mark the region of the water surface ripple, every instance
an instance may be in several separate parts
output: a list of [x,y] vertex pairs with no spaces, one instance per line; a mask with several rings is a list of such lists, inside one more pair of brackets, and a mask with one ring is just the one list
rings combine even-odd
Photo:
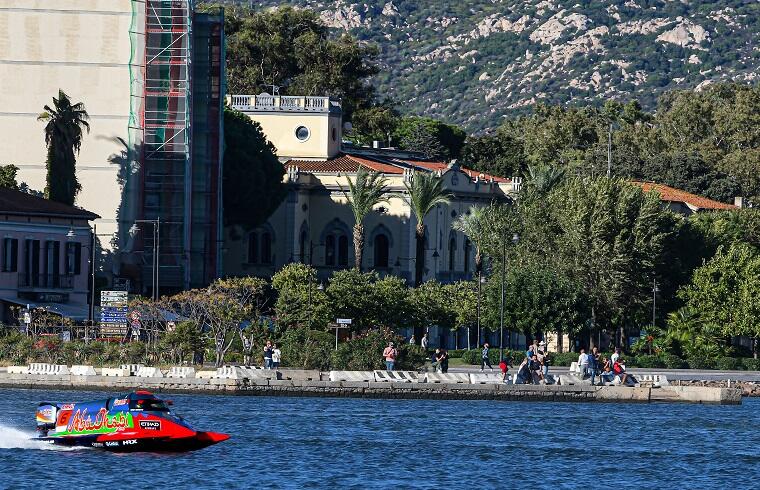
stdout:
[[66,391],[0,390],[0,488],[78,487],[109,488],[271,488],[578,488],[583,487],[628,488],[718,488],[732,481],[744,488],[760,488],[760,399],[745,399],[742,406],[586,404],[531,402],[379,400],[185,395],[170,395],[176,410],[198,428],[231,433],[232,440],[197,452],[182,454],[113,454],[95,450],[50,450],[25,438],[34,434],[34,410],[38,401],[81,401],[104,398],[106,394]]

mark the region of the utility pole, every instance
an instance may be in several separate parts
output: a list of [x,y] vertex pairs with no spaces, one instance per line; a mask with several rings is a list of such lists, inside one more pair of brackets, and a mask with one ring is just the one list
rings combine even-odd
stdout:
[[607,178],[611,178],[612,156],[612,135],[613,125],[614,124],[610,123],[608,133],[608,147]]

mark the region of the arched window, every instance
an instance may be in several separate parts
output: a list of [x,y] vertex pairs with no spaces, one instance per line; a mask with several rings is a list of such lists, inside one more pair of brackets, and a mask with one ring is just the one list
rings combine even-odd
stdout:
[[325,243],[325,266],[335,266],[336,250],[336,244],[335,235],[330,234],[326,236]]
[[453,235],[451,238],[450,236],[448,251],[449,249],[448,264],[448,271],[454,271],[456,262],[456,239]]
[[348,238],[344,235],[340,235],[338,238],[338,266],[346,266],[348,263]]
[[261,255],[260,259],[262,264],[267,264],[267,265],[272,263],[272,235],[268,232],[263,232],[261,235],[261,245],[260,247]]
[[471,244],[469,239],[465,239],[464,246],[464,272],[467,273],[470,271],[470,262],[471,248]]
[[384,234],[377,234],[374,239],[374,267],[379,268],[387,268],[389,265],[389,238]]
[[248,249],[247,262],[253,264],[257,264],[259,261],[259,237],[257,232],[252,232],[248,234]]
[[307,231],[302,229],[299,240],[300,256],[300,262],[305,263],[308,261],[311,261],[311,257],[307,257]]

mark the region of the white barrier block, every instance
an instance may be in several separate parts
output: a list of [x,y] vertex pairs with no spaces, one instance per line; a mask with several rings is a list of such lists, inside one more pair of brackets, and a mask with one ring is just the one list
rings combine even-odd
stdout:
[[634,377],[638,383],[650,384],[654,387],[669,386],[669,381],[665,375],[651,374],[635,374]]
[[195,378],[196,376],[195,367],[179,367],[175,366],[171,367],[166,376],[168,378]]
[[393,371],[375,370],[374,373],[375,381],[382,382],[402,382],[406,383],[411,382],[420,382],[416,372],[412,371]]
[[504,383],[502,374],[492,373],[470,373],[470,384],[502,384]]
[[247,378],[246,373],[244,369],[238,366],[224,366],[217,369],[214,378],[223,379],[243,379]]
[[123,364],[119,366],[119,368],[127,371],[130,373],[129,376],[136,376],[136,374],[140,368],[144,367],[144,365],[140,364]]
[[568,372],[570,373],[568,374],[581,374],[580,367],[577,361],[573,361],[575,362],[572,362]]
[[52,370],[52,365],[45,363],[30,363],[29,368],[29,374],[38,375],[48,375]]
[[52,375],[59,376],[67,376],[71,373],[70,372],[67,365],[54,365],[53,364],[52,369],[50,374]]
[[202,369],[202,371],[198,371],[195,373],[195,377],[199,379],[211,379],[216,377],[217,373],[217,371],[213,371],[207,370],[203,371]]
[[329,377],[330,381],[340,381],[363,382],[375,382],[375,377],[373,371],[330,371],[330,375]]
[[7,369],[7,373],[10,374],[29,374],[30,368],[27,366],[8,366]]
[[470,384],[470,378],[469,374],[465,373],[427,373],[426,378],[426,382],[431,383],[459,383]]
[[71,375],[78,376],[93,376],[97,375],[95,368],[93,366],[85,365],[73,365],[70,370]]
[[101,376],[110,377],[128,377],[131,375],[129,370],[118,368],[110,368],[103,367],[101,370]]
[[164,378],[162,371],[158,368],[154,367],[140,366],[140,368],[133,374],[137,377]]

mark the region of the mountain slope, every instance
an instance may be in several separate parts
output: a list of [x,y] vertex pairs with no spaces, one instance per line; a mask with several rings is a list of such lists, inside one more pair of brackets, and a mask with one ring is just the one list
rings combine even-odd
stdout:
[[393,97],[407,113],[431,116],[464,125],[470,132],[496,126],[502,116],[528,110],[535,102],[560,103],[602,102],[610,98],[625,100],[636,98],[645,106],[652,106],[658,94],[666,90],[699,87],[713,82],[729,80],[750,82],[757,80],[760,61],[760,2],[737,0],[708,1],[616,0],[611,2],[532,0],[464,0],[449,3],[432,0],[367,1],[362,3],[291,0],[287,2],[251,2],[261,7],[286,4],[318,11],[328,26],[349,31],[361,40],[378,44],[382,72],[375,80],[380,95]]

